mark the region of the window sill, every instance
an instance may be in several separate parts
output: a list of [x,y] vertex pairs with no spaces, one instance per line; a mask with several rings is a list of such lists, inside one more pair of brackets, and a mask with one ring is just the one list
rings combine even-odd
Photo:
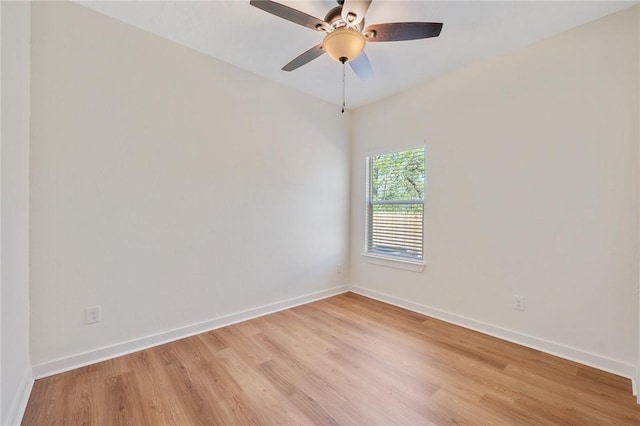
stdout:
[[423,262],[406,260],[376,255],[368,253],[363,253],[364,258],[366,263],[410,271],[417,272],[423,272],[425,264]]

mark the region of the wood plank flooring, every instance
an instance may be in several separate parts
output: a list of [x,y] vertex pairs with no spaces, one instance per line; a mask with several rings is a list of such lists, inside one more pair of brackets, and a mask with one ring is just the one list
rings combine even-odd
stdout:
[[22,425],[197,425],[292,424],[355,425],[536,424],[541,425],[640,424],[640,406],[635,403],[629,380],[351,293],[333,297],[79,369],[35,381]]

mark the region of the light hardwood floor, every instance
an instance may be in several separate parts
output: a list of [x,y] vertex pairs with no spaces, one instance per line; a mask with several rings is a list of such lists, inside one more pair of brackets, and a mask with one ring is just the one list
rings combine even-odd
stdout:
[[195,425],[280,424],[362,425],[485,424],[556,424],[579,425],[602,424],[640,424],[640,409],[631,393],[631,382],[627,379],[465,329],[428,317],[350,293],[341,295],[36,381],[22,425]]

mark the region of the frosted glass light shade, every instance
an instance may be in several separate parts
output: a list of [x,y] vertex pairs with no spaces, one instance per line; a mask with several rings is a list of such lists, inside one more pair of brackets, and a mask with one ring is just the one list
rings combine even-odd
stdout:
[[322,47],[331,58],[341,63],[344,57],[346,62],[353,60],[361,53],[365,46],[366,41],[363,35],[359,32],[355,30],[347,28],[339,28],[325,36]]

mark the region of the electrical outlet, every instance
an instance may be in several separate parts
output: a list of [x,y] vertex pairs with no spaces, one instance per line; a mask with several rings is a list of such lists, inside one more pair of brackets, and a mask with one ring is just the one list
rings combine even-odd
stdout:
[[522,296],[515,296],[514,294],[513,299],[513,309],[523,311],[525,311],[525,298]]
[[339,274],[341,274],[343,269],[342,270],[342,265],[340,264],[338,264],[336,268],[336,272]]
[[93,307],[87,307],[85,310],[85,324],[89,324],[98,323],[101,321],[101,307],[99,306],[95,306]]

